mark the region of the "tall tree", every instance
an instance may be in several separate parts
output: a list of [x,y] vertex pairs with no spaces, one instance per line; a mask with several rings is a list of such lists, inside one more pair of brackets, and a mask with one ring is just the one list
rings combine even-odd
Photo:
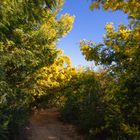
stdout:
[[[105,25],[106,33],[104,37],[103,43],[96,43],[89,41],[81,41],[80,46],[81,44],[81,52],[85,55],[86,59],[90,61],[94,60],[97,65],[101,65],[107,70],[109,75],[110,75],[112,80],[107,82],[105,87],[103,91],[108,99],[107,100],[107,105],[110,113],[106,119],[108,127],[111,131],[114,130],[113,132],[117,134],[119,138],[123,137],[125,139],[129,138],[130,139],[138,139],[140,132],[140,121],[139,116],[140,112],[139,107],[140,109],[140,75],[139,77],[140,69],[140,40],[139,42],[140,36],[140,4],[138,0],[113,0],[115,1],[107,0],[94,0],[90,7],[92,9],[97,8],[102,8],[107,11],[113,11],[120,10],[127,14],[129,18],[129,25],[120,24],[116,30],[112,23]],[[119,119],[115,119],[117,115]]]
[[48,66],[52,64],[57,56],[59,51],[56,45],[57,41],[64,36],[71,30],[73,21],[73,17],[67,14],[63,15],[59,18],[58,14],[61,9],[63,4],[63,0],[51,1],[53,0],[5,0],[0,2],[0,114],[2,115],[0,119],[0,139],[4,139],[5,135],[2,134],[6,129],[14,132],[13,128],[17,125],[19,119],[19,124],[23,120],[22,116],[24,113],[24,107],[27,107],[30,101],[28,96],[30,95],[30,89],[34,87],[34,83],[33,78],[33,74],[44,66]]

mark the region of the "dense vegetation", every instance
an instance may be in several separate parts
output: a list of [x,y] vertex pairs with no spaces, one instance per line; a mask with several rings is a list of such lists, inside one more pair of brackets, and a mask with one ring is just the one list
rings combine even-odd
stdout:
[[74,18],[67,14],[63,15],[59,18],[58,14],[61,9],[63,4],[63,0],[58,0],[54,1],[48,0],[5,0],[0,2],[0,85],[0,140],[16,140],[21,127],[25,122],[29,112],[33,106],[43,107],[50,106],[57,106],[60,110],[62,120],[76,124],[87,134],[87,139],[108,140],[140,140],[140,85],[140,28],[140,5],[138,0],[130,0],[125,1],[115,0],[113,2],[110,0],[94,0],[90,7],[91,9],[98,8],[103,8],[104,10],[111,11],[121,10],[128,15],[130,22],[128,25],[121,24],[116,30],[111,22],[105,26],[106,32],[103,43],[97,44],[93,42],[84,40],[80,42],[80,48],[87,61],[94,61],[96,65],[102,66],[102,69],[96,72],[89,68],[85,68],[81,67],[77,68],[72,67],[69,56],[63,56],[63,51],[57,48],[57,41],[68,33],[71,29]]
[[23,123],[27,115],[29,109],[31,105],[34,101],[35,97],[34,98],[35,93],[40,94],[41,90],[38,90],[36,86],[39,80],[39,77],[35,75],[44,67],[49,67],[60,54],[60,50],[56,46],[56,42],[62,37],[68,33],[72,26],[73,18],[67,14],[63,15],[58,19],[57,15],[63,5],[63,1],[61,0],[55,2],[53,1],[39,0],[41,1],[31,0],[5,0],[0,2],[0,139],[18,139],[16,137],[17,131]]
[[[120,24],[116,30],[111,22],[105,26],[106,32],[103,43],[97,44],[93,42],[87,41],[81,41],[81,51],[85,56],[87,60],[93,60],[98,65],[102,65],[105,70],[105,75],[102,75],[100,81],[102,90],[101,91],[104,97],[105,109],[105,113],[103,118],[105,124],[102,123],[100,127],[98,125],[97,127],[100,131],[101,135],[104,130],[107,138],[110,137],[118,139],[140,139],[140,133],[139,129],[140,123],[140,75],[139,76],[140,70],[140,40],[139,42],[140,36],[140,4],[138,0],[122,1],[117,0],[113,1],[109,0],[102,0],[98,1],[94,1],[91,6],[91,9],[98,8],[102,7],[104,10],[111,11],[121,10],[128,15],[130,21],[128,25]],[[94,132],[97,129],[93,128]]]

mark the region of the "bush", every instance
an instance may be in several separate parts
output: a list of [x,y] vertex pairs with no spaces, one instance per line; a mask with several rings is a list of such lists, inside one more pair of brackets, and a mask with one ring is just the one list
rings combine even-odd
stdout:
[[21,127],[24,123],[27,117],[27,115],[29,107],[29,96],[22,92],[18,89],[14,90],[9,87],[8,86],[5,82],[1,81],[0,84],[0,119],[0,139],[5,140],[11,139],[10,140],[14,139],[14,140],[18,139],[17,136]]
[[115,79],[113,79],[113,76],[108,73],[99,73],[95,75],[92,71],[86,71],[79,73],[72,78],[64,92],[64,94],[66,101],[61,108],[61,115],[63,120],[71,122],[80,125],[78,126],[87,133],[87,139],[108,140],[114,139],[115,140],[119,139],[120,140],[138,140],[140,136],[139,125],[139,119],[138,115],[139,110],[138,108],[137,101],[133,97],[129,98],[131,92],[129,92],[130,88],[123,84],[122,82],[120,83]]
[[104,121],[104,107],[102,101],[102,96],[99,87],[99,83],[94,73],[95,72],[93,72],[89,70],[85,70],[87,71],[80,72],[72,78],[64,92],[64,95],[66,99],[65,105],[61,107],[61,115],[64,120],[74,123],[78,124],[84,131],[88,133],[93,128],[99,128],[103,125]]

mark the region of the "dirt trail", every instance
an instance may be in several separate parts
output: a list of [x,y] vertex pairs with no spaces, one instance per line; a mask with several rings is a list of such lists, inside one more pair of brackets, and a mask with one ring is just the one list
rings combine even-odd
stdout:
[[83,140],[85,139],[76,132],[76,128],[73,125],[67,124],[62,123],[58,118],[59,116],[59,112],[55,109],[44,109],[46,110],[41,110],[37,111],[31,116],[29,121],[30,123],[31,124],[27,127],[26,128],[27,140]]

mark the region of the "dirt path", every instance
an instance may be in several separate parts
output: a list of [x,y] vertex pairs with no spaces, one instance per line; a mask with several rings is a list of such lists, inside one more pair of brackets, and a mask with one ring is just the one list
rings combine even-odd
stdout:
[[41,110],[37,111],[31,116],[29,121],[30,123],[31,124],[27,127],[26,128],[27,140],[83,140],[85,139],[76,132],[76,128],[72,125],[68,124],[64,124],[58,119],[59,115],[59,112],[55,109],[44,109],[46,110]]

